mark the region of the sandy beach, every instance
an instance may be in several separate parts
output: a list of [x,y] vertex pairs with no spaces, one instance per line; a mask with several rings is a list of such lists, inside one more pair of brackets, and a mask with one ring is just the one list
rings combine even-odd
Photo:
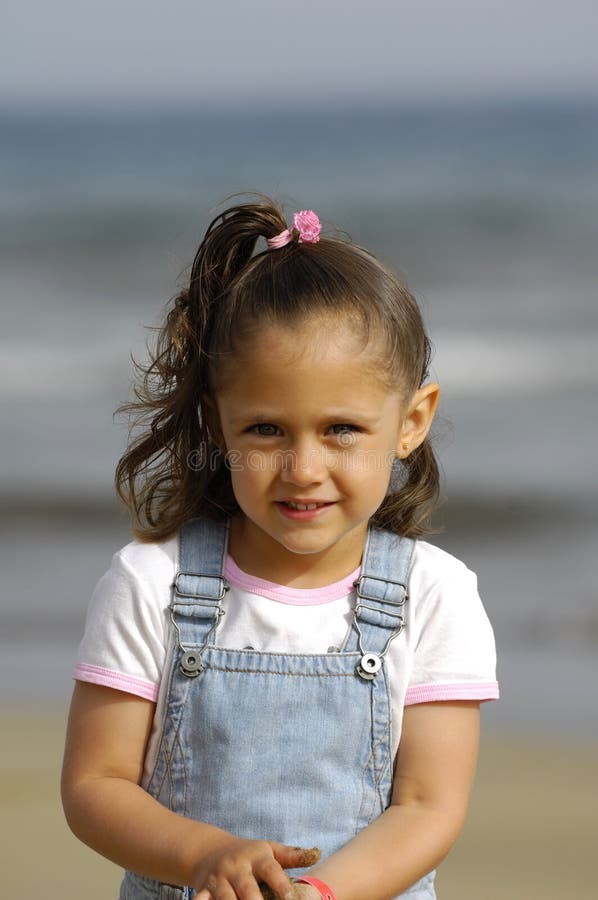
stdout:
[[[437,875],[438,900],[589,900],[595,896],[596,882],[594,859],[598,818],[594,796],[598,773],[598,746],[553,743],[513,737],[485,737],[468,823],[457,845]],[[5,860],[3,896],[36,896],[57,900],[106,900],[117,897],[120,869],[96,855],[71,835],[62,815],[59,796],[59,778],[66,711],[63,707],[13,709],[4,707],[0,776],[1,781],[0,822]]]

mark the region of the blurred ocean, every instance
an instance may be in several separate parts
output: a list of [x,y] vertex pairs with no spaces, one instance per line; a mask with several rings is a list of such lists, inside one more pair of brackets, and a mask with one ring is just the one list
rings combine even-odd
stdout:
[[283,200],[288,211],[313,207],[330,227],[338,226],[398,269],[418,297],[436,347],[434,371],[444,390],[436,438],[446,478],[445,531],[433,538],[476,570],[498,641],[503,699],[485,713],[494,726],[598,734],[594,686],[598,675],[597,540],[598,352],[598,105],[519,102],[509,104],[280,111],[241,110],[77,111],[0,110],[0,294],[2,301],[0,384],[2,443],[0,482],[0,696],[63,700],[70,691],[70,671],[90,592],[116,549],[128,540],[127,523],[112,497],[112,472],[126,441],[126,425],[112,420],[113,409],[131,394],[131,352],[138,356],[189,264],[206,225],[230,192],[259,190]]

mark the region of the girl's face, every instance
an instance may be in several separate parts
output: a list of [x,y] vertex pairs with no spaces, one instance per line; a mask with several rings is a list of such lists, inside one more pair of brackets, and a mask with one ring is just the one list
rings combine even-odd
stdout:
[[404,456],[423,440],[433,417],[438,392],[435,384],[422,389],[407,403],[379,377],[384,358],[380,343],[373,339],[365,347],[350,329],[320,318],[297,328],[267,325],[225,369],[223,382],[215,397],[218,416],[216,430],[228,456],[234,493],[243,514],[242,545],[255,562],[283,564],[292,556],[310,554],[322,559],[328,556],[337,566],[345,554],[358,564],[368,521],[384,500],[394,458]]

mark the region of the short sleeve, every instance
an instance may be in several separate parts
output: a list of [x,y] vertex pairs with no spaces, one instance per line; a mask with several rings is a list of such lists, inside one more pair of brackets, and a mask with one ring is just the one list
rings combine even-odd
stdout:
[[160,545],[144,545],[134,542],[113,555],[110,568],[99,580],[94,590],[88,609],[84,634],[78,649],[74,677],[79,680],[110,687],[156,701],[165,661],[167,637],[166,621],[174,568],[174,563]]
[[413,613],[414,644],[412,669],[404,705],[443,700],[489,700],[498,698],[499,692],[496,676],[496,652],[493,630],[479,595],[476,575],[456,558],[424,542],[421,550],[418,570],[414,569],[410,595],[418,600]]

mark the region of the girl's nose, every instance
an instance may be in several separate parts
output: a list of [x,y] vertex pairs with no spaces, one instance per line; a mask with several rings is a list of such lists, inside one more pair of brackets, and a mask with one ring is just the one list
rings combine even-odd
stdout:
[[326,463],[324,450],[320,447],[316,448],[312,445],[286,451],[282,454],[281,475],[281,481],[299,486],[305,486],[315,483],[321,483],[326,479],[327,475]]

